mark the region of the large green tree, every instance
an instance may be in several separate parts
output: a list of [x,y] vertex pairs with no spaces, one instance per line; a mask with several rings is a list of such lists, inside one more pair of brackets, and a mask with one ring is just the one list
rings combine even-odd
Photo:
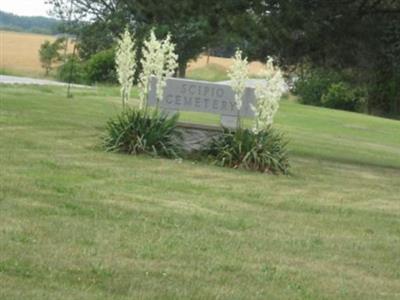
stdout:
[[369,86],[369,109],[378,108],[385,113],[391,113],[400,112],[400,85],[398,81],[400,72],[399,64],[400,58],[400,0],[333,0],[329,1],[307,0],[266,0],[252,3],[252,10],[256,24],[251,34],[241,34],[249,43],[248,53],[254,58],[262,59],[269,55],[276,55],[284,66],[293,66],[305,62],[317,67],[352,71],[353,79]]
[[[80,20],[92,20],[81,33],[82,49],[85,56],[92,49],[102,49],[109,41],[109,35],[118,36],[127,23],[132,27],[139,39],[143,38],[151,28],[155,28],[157,33],[161,38],[170,32],[177,47],[177,52],[179,56],[179,75],[184,76],[188,61],[194,58],[207,49],[223,44],[229,37],[229,33],[233,23],[245,13],[248,6],[247,1],[239,0],[228,1],[194,0],[177,1],[172,0],[73,0],[74,14],[79,15]],[[48,0],[53,6],[55,14],[67,16],[68,0]],[[99,37],[96,44],[95,36]]]

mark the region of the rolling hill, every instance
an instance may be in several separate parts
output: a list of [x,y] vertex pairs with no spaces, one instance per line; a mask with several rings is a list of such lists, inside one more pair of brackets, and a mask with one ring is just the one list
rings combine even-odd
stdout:
[[0,11],[0,29],[4,30],[25,32],[45,34],[56,34],[58,31],[58,27],[61,23],[60,21],[52,18],[45,17],[41,17],[31,16],[33,17],[25,16],[20,16],[2,11]]

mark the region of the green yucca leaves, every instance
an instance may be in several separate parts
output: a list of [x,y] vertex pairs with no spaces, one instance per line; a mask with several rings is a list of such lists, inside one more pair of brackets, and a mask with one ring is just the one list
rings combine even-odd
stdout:
[[132,154],[142,154],[142,153],[170,158],[175,158],[179,157],[182,151],[181,146],[182,133],[176,127],[178,118],[178,114],[171,116],[157,112],[148,114],[141,110],[132,109],[128,109],[113,119],[109,120],[106,127],[107,134],[104,139],[104,144],[106,151],[114,151]]
[[[133,154],[145,154],[170,158],[177,158],[183,155],[182,142],[182,133],[177,128],[178,114],[171,116],[156,111],[150,114],[138,109],[129,109],[108,121],[106,128],[107,133],[104,139],[105,150]],[[226,129],[212,140],[200,153],[206,156],[215,164],[233,168],[241,168],[263,172],[270,172],[276,174],[288,174],[289,168],[288,153],[286,147],[287,143],[282,134],[271,128],[256,133],[248,129],[240,129],[233,131]]]
[[289,168],[288,153],[286,147],[287,143],[282,134],[271,128],[256,133],[248,129],[239,129],[231,132],[228,128],[223,130],[225,131],[216,137],[207,145],[203,151],[215,164],[233,168],[241,168],[263,172],[270,172],[276,174],[288,174]]

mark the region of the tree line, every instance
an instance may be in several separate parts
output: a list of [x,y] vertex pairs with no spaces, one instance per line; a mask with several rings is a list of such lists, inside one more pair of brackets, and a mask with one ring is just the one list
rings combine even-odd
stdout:
[[267,56],[273,56],[282,68],[302,74],[315,70],[324,70],[337,73],[346,83],[364,88],[368,112],[391,115],[400,113],[400,1],[392,0],[265,0],[261,1],[243,0],[203,1],[146,0],[48,0],[52,5],[54,14],[68,21],[69,31],[73,31],[78,37],[79,54],[83,59],[87,59],[99,51],[109,49],[127,25],[140,41],[153,27],[159,36],[164,36],[170,32],[177,47],[178,61],[178,76],[185,76],[187,62],[205,51],[216,49],[234,49],[239,46],[250,59],[265,61]]
[[7,30],[27,32],[45,34],[55,34],[59,32],[59,26],[61,23],[60,21],[52,18],[42,17],[36,17],[18,16],[11,13],[0,11],[0,29]]

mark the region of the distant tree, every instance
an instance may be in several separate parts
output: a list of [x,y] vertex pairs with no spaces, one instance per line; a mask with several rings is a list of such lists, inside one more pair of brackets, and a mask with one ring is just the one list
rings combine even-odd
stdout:
[[[72,34],[78,37],[82,21],[81,20],[82,15],[76,9],[75,1],[79,0],[45,0],[45,3],[53,6],[49,13],[55,16],[62,21],[62,27],[63,33]],[[73,76],[75,67],[75,59],[69,60],[70,76],[68,77],[67,98],[72,98],[73,96],[71,92],[71,84],[73,80]],[[64,54],[67,58],[67,52],[69,40],[68,35],[66,41],[64,45]],[[77,47],[77,37],[73,46],[73,50],[72,57],[76,57]]]
[[42,66],[45,70],[46,77],[48,75],[52,68],[53,64],[58,62],[60,61],[62,57],[59,52],[62,48],[63,50],[63,45],[65,41],[64,39],[58,39],[52,43],[50,41],[46,40],[41,46],[39,50],[39,56],[41,63]]

